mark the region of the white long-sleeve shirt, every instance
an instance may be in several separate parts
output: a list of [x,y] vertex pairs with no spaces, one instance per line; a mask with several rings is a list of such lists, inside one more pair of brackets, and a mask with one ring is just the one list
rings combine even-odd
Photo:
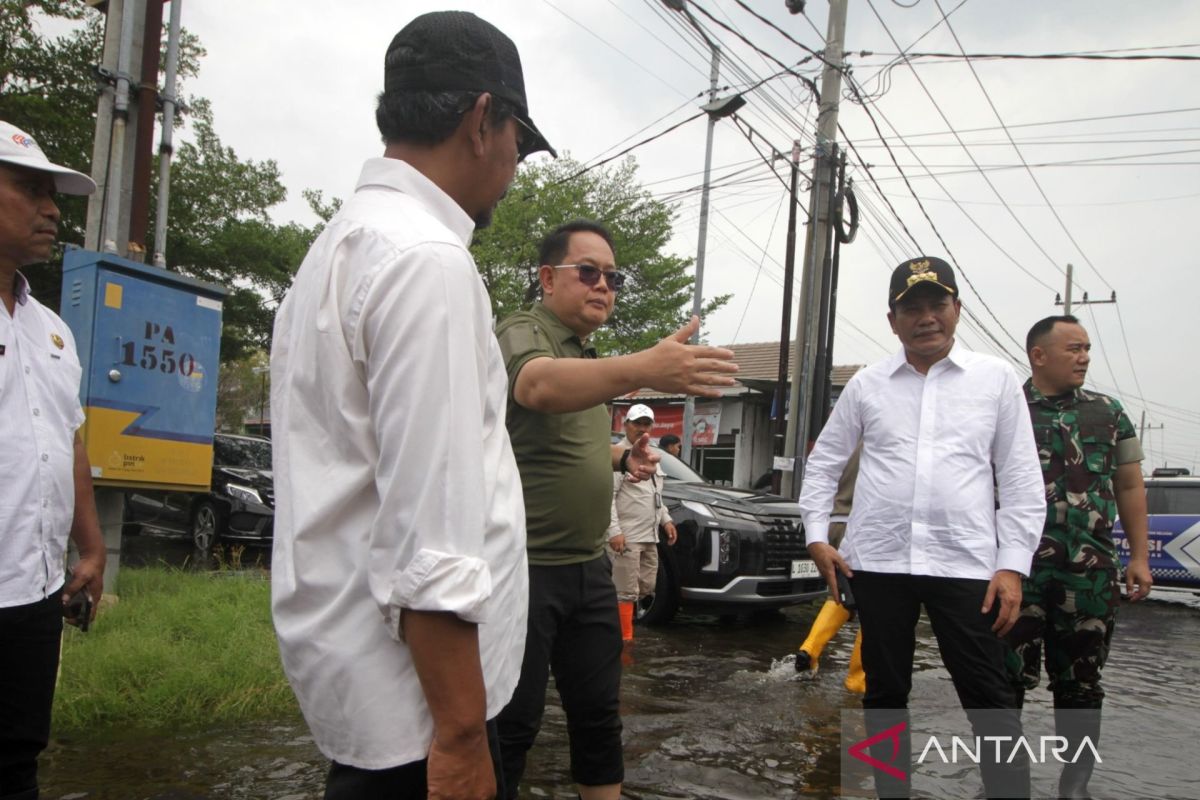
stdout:
[[450,612],[477,625],[489,719],[507,703],[519,677],[526,626],[528,596],[524,508],[520,480],[505,424],[507,374],[492,328],[490,302],[467,248],[474,223],[452,199],[410,165],[391,158],[367,160],[353,195],[313,245],[276,317],[271,363],[276,505],[271,602],[284,668],[321,751],[338,762],[371,770],[390,767],[427,757],[433,723],[399,623],[403,609]]
[[861,438],[863,446],[853,504],[841,553],[853,570],[989,580],[997,569],[1008,569],[1027,576],[1046,515],[1044,487],[1030,420],[1021,387],[1011,366],[996,358],[969,351],[957,344],[923,376],[907,362],[903,351],[856,374],[844,389],[806,464],[800,502],[808,542],[827,542],[830,510],[843,468]]

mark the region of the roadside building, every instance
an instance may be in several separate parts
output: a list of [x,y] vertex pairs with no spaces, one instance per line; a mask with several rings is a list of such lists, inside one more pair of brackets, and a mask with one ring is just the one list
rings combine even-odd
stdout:
[[[739,368],[737,385],[722,390],[722,397],[715,400],[696,400],[692,440],[692,467],[710,480],[740,488],[751,487],[756,479],[771,469],[774,454],[772,406],[778,376],[779,342],[722,345],[733,351]],[[635,403],[644,403],[654,410],[655,420],[651,435],[655,440],[669,433],[683,437],[683,397],[646,390],[640,390],[614,399],[612,406],[612,432],[621,433],[626,411]],[[848,381],[863,365],[833,366],[831,380],[834,403]],[[789,351],[789,383],[793,374],[794,354]]]

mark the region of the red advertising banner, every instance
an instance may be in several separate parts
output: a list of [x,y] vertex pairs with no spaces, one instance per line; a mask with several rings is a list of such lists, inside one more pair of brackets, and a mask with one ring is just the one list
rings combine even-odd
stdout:
[[[698,403],[695,407],[693,418],[692,441],[693,446],[707,446],[716,444],[720,424],[721,408],[720,403]],[[673,434],[683,439],[683,405],[674,404],[657,406],[649,404],[655,416],[650,435],[655,441],[665,435]],[[624,418],[630,406],[615,406],[613,414],[613,433],[624,433]]]
[[[649,405],[656,416],[650,433],[652,440],[656,441],[664,435],[673,434],[682,438],[683,426],[683,409],[682,405]],[[624,418],[630,406],[615,406],[613,414],[613,432],[624,434]]]

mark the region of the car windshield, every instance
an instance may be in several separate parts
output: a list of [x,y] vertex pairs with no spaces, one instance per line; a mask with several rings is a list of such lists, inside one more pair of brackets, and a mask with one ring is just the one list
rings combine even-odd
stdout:
[[219,436],[214,438],[214,460],[217,465],[239,468],[267,470],[271,469],[272,454],[270,441],[248,438]]
[[694,471],[681,460],[670,454],[657,448],[652,448],[661,458],[660,465],[667,478],[684,482],[707,483],[706,479]]

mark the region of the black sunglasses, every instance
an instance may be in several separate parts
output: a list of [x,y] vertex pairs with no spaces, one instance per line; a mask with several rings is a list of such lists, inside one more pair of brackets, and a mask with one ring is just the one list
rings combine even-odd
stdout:
[[609,290],[620,292],[625,282],[625,275],[618,271],[604,271],[594,265],[584,264],[565,264],[554,266],[554,269],[572,268],[577,269],[580,282],[587,286],[592,287],[597,285],[602,275]]

